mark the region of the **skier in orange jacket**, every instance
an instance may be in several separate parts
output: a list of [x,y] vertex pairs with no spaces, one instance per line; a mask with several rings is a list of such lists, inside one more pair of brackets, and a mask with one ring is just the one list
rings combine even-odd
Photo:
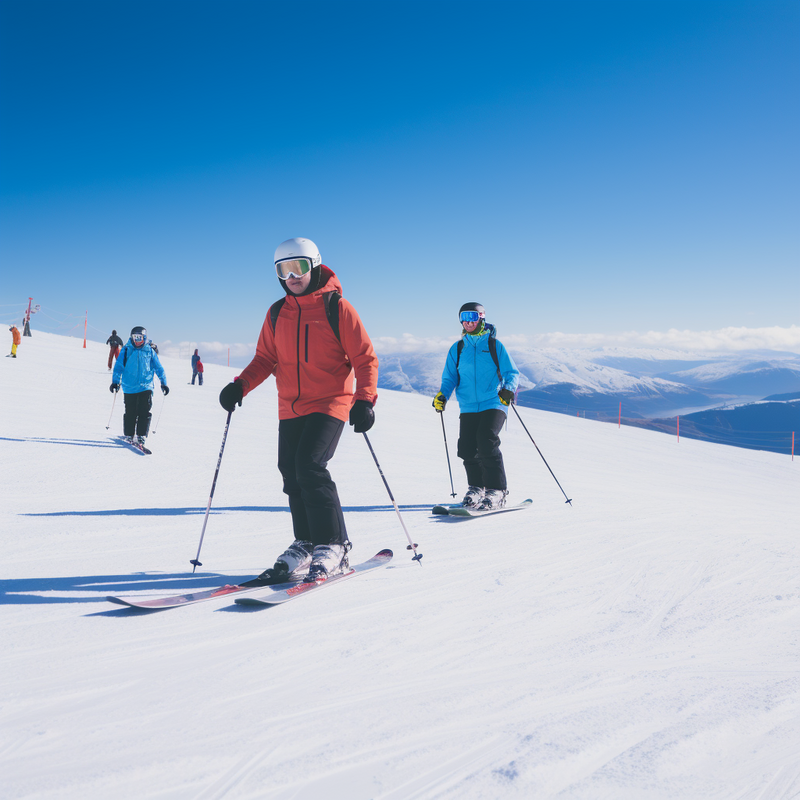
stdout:
[[373,406],[377,398],[378,360],[368,335],[354,307],[342,295],[342,287],[336,275],[322,263],[317,246],[308,239],[296,238],[281,243],[274,256],[277,273],[287,296],[271,307],[263,324],[254,359],[234,381],[222,389],[219,402],[229,412],[272,373],[276,376],[279,424],[278,464],[291,510],[295,540],[264,576],[311,580],[336,574],[346,569],[350,544],[336,487],[326,467],[335,450],[347,420],[358,434],[369,430],[374,422]]
[[18,345],[21,343],[21,336],[20,332],[17,327],[12,325],[9,329],[12,335],[12,344],[10,356],[13,358],[17,357],[16,353]]

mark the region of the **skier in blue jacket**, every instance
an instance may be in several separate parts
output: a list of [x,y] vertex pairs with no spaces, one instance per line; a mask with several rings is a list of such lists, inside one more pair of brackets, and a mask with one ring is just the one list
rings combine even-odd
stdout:
[[[464,506],[487,510],[503,508],[508,494],[506,478],[500,446],[499,433],[506,420],[508,406],[513,401],[519,381],[519,372],[513,360],[496,336],[495,326],[485,322],[485,310],[480,303],[471,302],[463,305],[458,313],[462,327],[462,338],[449,349],[442,377],[441,386],[433,401],[433,407],[441,414],[454,388],[460,409],[460,428],[458,444],[458,455],[464,462],[469,488],[462,502]],[[497,360],[492,355],[494,349]]]
[[118,392],[121,386],[124,393],[125,411],[123,419],[124,435],[131,443],[135,434],[139,444],[143,446],[149,430],[154,382],[154,373],[158,375],[162,391],[165,396],[169,393],[166,375],[157,354],[147,341],[147,333],[144,327],[138,326],[132,329],[129,340],[122,349],[115,364],[110,389],[111,393]]

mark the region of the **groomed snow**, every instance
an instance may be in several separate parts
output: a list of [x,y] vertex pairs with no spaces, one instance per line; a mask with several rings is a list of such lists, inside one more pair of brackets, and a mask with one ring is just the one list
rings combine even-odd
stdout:
[[[800,794],[800,560],[798,554],[800,459],[674,437],[522,408],[523,419],[575,505],[570,508],[514,416],[502,438],[513,501],[533,497],[534,509],[465,522],[430,517],[429,508],[450,494],[440,423],[425,396],[381,390],[371,441],[424,561],[412,563],[403,532],[364,442],[348,428],[331,465],[343,502],[357,562],[388,546],[396,553],[391,565],[278,608],[252,611],[222,600],[159,613],[135,613],[106,603],[106,594],[154,596],[238,581],[266,567],[293,537],[276,464],[276,402],[273,380],[259,388],[233,416],[199,568],[194,576],[188,561],[195,555],[226,418],[216,395],[237,371],[208,364],[205,387],[189,386],[189,363],[164,359],[172,393],[154,402],[153,456],[143,457],[113,442],[121,431],[122,397],[106,432],[112,401],[105,346],[33,331],[15,359],[0,358],[2,498],[2,707],[0,711],[0,795],[4,798],[266,798],[270,800],[461,798],[721,798],[787,800]],[[456,454],[457,407],[454,401],[444,413],[458,491],[466,486]]]

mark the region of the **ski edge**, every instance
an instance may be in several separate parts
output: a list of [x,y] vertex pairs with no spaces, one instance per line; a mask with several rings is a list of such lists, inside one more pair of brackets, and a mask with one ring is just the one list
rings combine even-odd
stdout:
[[236,604],[248,606],[270,606],[279,605],[328,585],[340,582],[353,577],[359,573],[382,567],[389,563],[393,557],[393,552],[389,549],[384,549],[368,560],[350,568],[348,572],[314,583],[298,583],[284,589],[277,589],[273,588],[272,592],[261,597],[242,597],[233,598]]
[[463,507],[454,508],[447,512],[449,516],[476,518],[489,515],[520,510],[530,507],[534,502],[530,498],[517,504],[497,509],[481,511],[473,510]]

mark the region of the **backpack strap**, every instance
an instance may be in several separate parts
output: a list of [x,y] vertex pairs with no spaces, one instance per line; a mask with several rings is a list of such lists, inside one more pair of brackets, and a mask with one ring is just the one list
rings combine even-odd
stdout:
[[269,317],[273,334],[275,333],[276,325],[278,316],[287,298],[284,297],[274,303],[269,310]]
[[497,354],[497,350],[496,341],[495,337],[490,335],[488,343],[489,351],[494,362],[496,367],[498,378],[502,384],[503,379],[499,364],[499,359]]
[[457,377],[456,386],[460,385],[460,374],[458,368],[460,360],[460,356],[462,351],[464,347],[464,341],[462,337],[457,344],[457,351],[455,368]]
[[338,341],[341,342],[339,323],[339,302],[342,296],[336,291],[323,293],[323,297],[327,319]]

